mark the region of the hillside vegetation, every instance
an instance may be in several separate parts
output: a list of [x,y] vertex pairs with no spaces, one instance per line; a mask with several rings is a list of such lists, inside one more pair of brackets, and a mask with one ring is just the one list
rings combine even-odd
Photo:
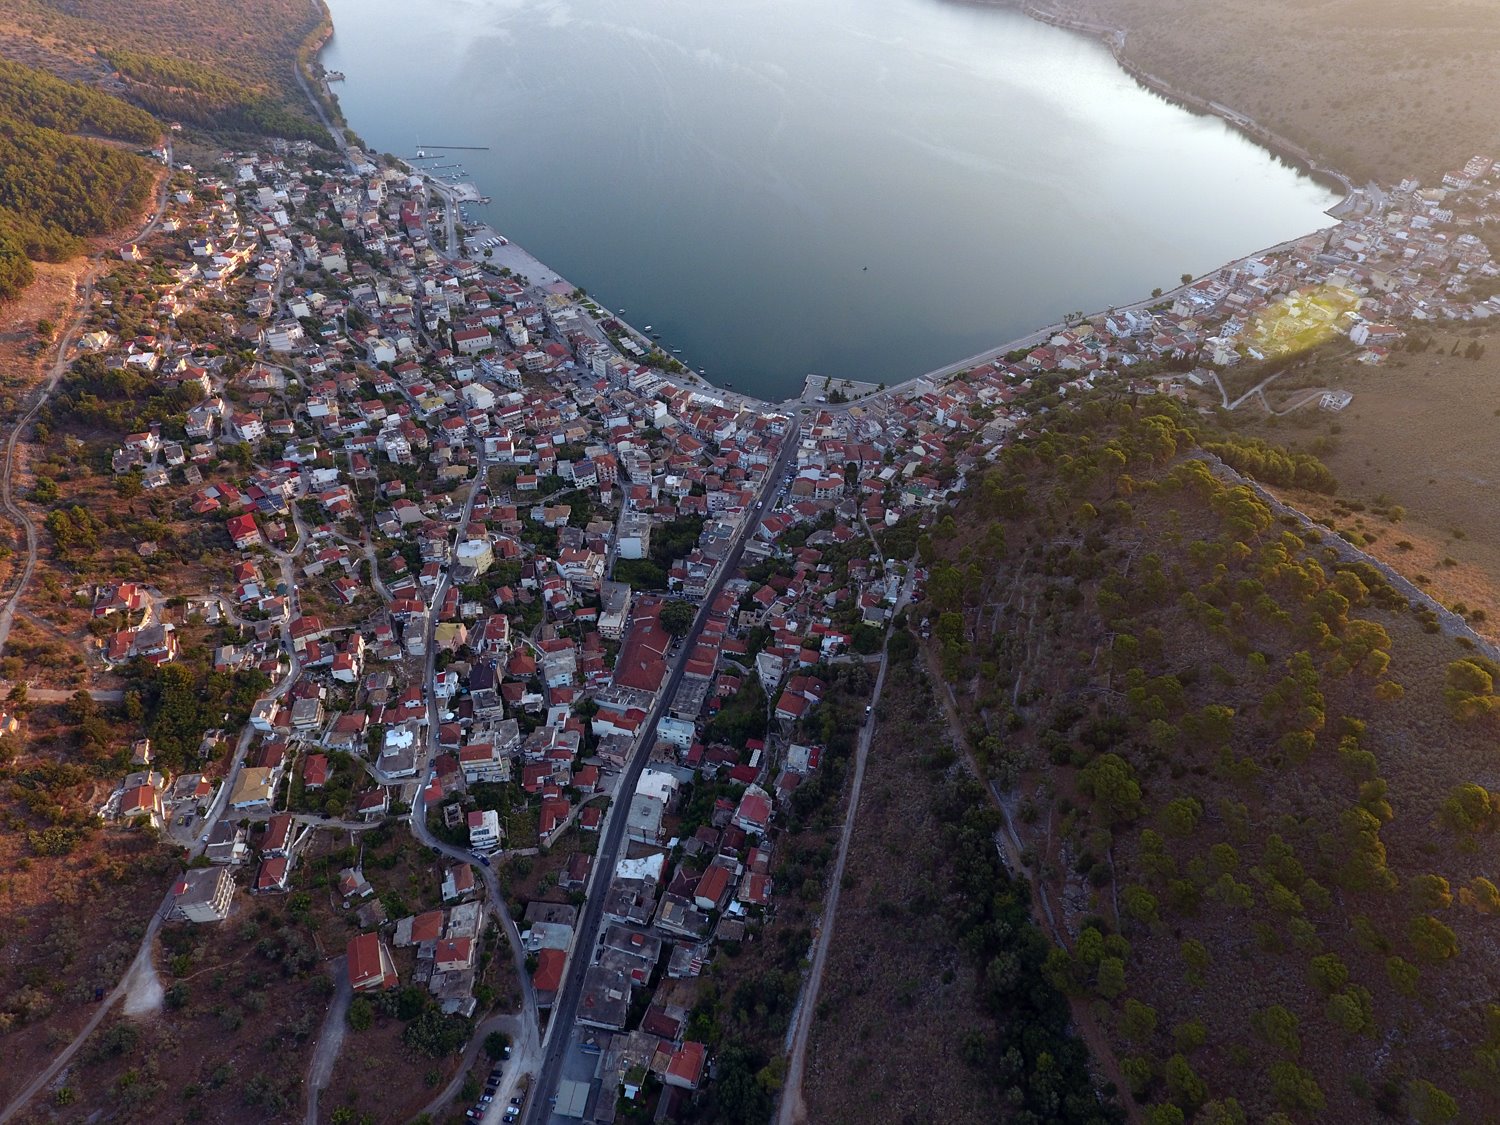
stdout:
[[144,205],[154,178],[151,165],[141,158],[98,141],[70,135],[77,132],[138,143],[148,142],[161,134],[152,118],[138,109],[91,88],[59,80],[36,70],[0,60],[0,301],[12,296],[32,281],[31,259],[57,262],[81,251],[83,238],[98,235],[123,224]]
[[300,139],[327,140],[326,132],[302,113],[280,104],[277,99],[221,72],[192,62],[118,48],[103,50],[102,55],[116,69],[131,97],[161,116],[208,127]]
[[1491,931],[1500,900],[1490,835],[1500,823],[1494,753],[1497,665],[1442,632],[1429,610],[1412,608],[1372,565],[1337,561],[1293,518],[1279,516],[1203,445],[1276,473],[1308,463],[1219,432],[1172,402],[1097,398],[1059,407],[978,479],[954,517],[940,521],[922,547],[932,566],[926,604],[932,650],[962,711],[968,747],[1004,792],[1041,898],[1071,937],[1046,961],[1048,979],[1094,1009],[1148,1122],[1494,1120],[1500,1117],[1500,978]]
[[161,127],[151,115],[95,88],[60,79],[34,68],[0,58],[0,115],[24,121],[32,125],[65,133],[94,135],[144,144],[153,143],[161,134]]
[[1026,913],[1031,900],[1024,882],[1009,876],[994,852],[999,817],[970,773],[958,763],[930,682],[913,660],[917,646],[905,632],[897,633],[859,807],[810,1043],[804,1092],[808,1122],[939,1120],[954,1123],[994,1121],[996,1099],[1017,1111],[1013,1120],[1105,1124],[1122,1120],[1117,1106],[1093,1090],[1085,1045],[1071,1034],[1069,1005],[1041,974],[1049,945]]
[[1500,29],[1493,4],[1480,0],[1426,0],[1417,4],[1388,0],[1327,0],[1312,4],[1279,0],[1039,0],[1042,8],[1127,29],[1127,59],[1183,90],[1230,106],[1317,154],[1358,179],[1375,176],[1389,182],[1414,174],[1429,182],[1494,144],[1493,108],[1500,99]]
[[[1321,362],[1295,385],[1344,389],[1354,394],[1352,405],[1335,415],[1306,408],[1275,419],[1244,407],[1234,414],[1235,424],[1296,449],[1315,453],[1344,485],[1340,496],[1328,498],[1297,492],[1288,499],[1407,575],[1449,607],[1494,637],[1500,618],[1500,492],[1494,487],[1493,454],[1496,417],[1500,412],[1500,340],[1483,328],[1416,333],[1382,367],[1372,368],[1349,358]],[[1273,403],[1296,401],[1305,392],[1277,383],[1271,389]]]
[[124,92],[151,110],[212,129],[324,139],[296,80],[296,65],[307,60],[321,33],[330,26],[322,6],[305,0],[265,0],[252,4],[226,0],[93,0],[88,4],[57,5],[46,0],[10,0],[0,16],[0,53],[15,57],[66,58],[104,80],[112,68]]

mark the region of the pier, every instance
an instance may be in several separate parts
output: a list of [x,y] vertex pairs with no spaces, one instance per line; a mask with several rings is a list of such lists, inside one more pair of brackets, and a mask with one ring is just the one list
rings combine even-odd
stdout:
[[457,151],[489,151],[491,146],[444,145],[419,143],[416,147],[423,150],[433,149],[437,149]]

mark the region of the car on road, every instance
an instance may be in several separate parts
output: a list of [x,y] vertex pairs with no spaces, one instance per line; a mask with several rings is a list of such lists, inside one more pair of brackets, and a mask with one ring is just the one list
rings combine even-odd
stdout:
[[872,705],[866,705],[865,710],[865,715],[867,716],[871,715],[872,711]]

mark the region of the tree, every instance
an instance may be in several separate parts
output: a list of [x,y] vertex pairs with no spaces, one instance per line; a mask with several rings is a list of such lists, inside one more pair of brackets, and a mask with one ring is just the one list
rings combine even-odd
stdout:
[[499,1031],[492,1031],[486,1037],[483,1044],[485,1052],[492,1062],[500,1060],[504,1055],[506,1048],[510,1046],[511,1039],[506,1033]]
[[1330,997],[1325,1008],[1325,1013],[1330,1021],[1350,1035],[1373,1034],[1375,1029],[1372,1000],[1369,990],[1361,986],[1353,986],[1343,992]]
[[1337,954],[1329,953],[1312,958],[1310,969],[1310,976],[1313,983],[1324,995],[1329,995],[1343,988],[1347,982],[1349,974],[1347,966]]
[[1461,720],[1474,720],[1493,714],[1500,708],[1500,698],[1493,694],[1496,666],[1484,658],[1476,656],[1450,663],[1445,671],[1445,698],[1453,714]]
[[1285,1060],[1272,1064],[1269,1071],[1274,1095],[1279,1103],[1290,1113],[1304,1112],[1313,1113],[1322,1111],[1326,1104],[1324,1095],[1314,1076],[1294,1063]]
[[1170,1094],[1177,1105],[1188,1111],[1194,1110],[1206,1100],[1207,1088],[1201,1077],[1197,1075],[1185,1057],[1181,1053],[1172,1055],[1164,1067],[1164,1077]]
[[1418,1079],[1412,1082],[1408,1089],[1409,1106],[1413,1117],[1421,1125],[1435,1125],[1456,1119],[1459,1111],[1456,1101],[1447,1093],[1426,1080]]
[[1500,891],[1493,882],[1483,877],[1475,877],[1470,883],[1459,890],[1459,899],[1462,904],[1483,914],[1493,914],[1500,913]]
[[1440,876],[1432,874],[1415,877],[1409,884],[1409,890],[1414,904],[1421,910],[1447,909],[1452,903],[1452,896],[1448,881]]
[[1439,814],[1439,821],[1450,829],[1462,832],[1470,832],[1480,828],[1488,828],[1494,823],[1495,807],[1490,794],[1480,785],[1470,782],[1455,787],[1445,801]]
[[1299,1022],[1297,1016],[1281,1005],[1275,1004],[1263,1010],[1252,1019],[1252,1023],[1257,1031],[1267,1042],[1294,1057],[1300,1053],[1301,1041],[1298,1031]]
[[1411,997],[1416,995],[1421,973],[1417,967],[1399,956],[1392,955],[1386,961],[1387,976],[1393,986],[1403,995]]
[[1155,1009],[1130,997],[1125,1003],[1120,1024],[1121,1032],[1126,1038],[1135,1043],[1143,1043],[1149,1039],[1155,1031],[1157,1023],[1157,1015]]
[[1193,274],[1189,272],[1185,272],[1180,275],[1180,281],[1183,286],[1187,285],[1191,283],[1193,279]]
[[367,1029],[373,1024],[373,1008],[369,998],[360,995],[351,1001],[347,1014],[349,1026],[356,1031],[362,1031]]
[[1434,963],[1444,961],[1456,956],[1459,950],[1457,939],[1453,931],[1437,919],[1429,915],[1413,918],[1408,931],[1413,948],[1421,959]]
[[1247,1118],[1244,1109],[1236,1099],[1231,1098],[1221,1101],[1213,1101],[1204,1105],[1194,1119],[1196,1125],[1246,1125]]
[[660,614],[660,624],[667,632],[676,637],[682,637],[690,630],[698,610],[691,603],[680,601],[672,601],[663,607]]
[[1202,1047],[1207,1041],[1207,1030],[1202,1021],[1194,1019],[1177,1025],[1173,1031],[1174,1043],[1181,1054],[1187,1054]]
[[1203,814],[1202,804],[1194,797],[1179,797],[1169,802],[1162,811],[1160,818],[1163,830],[1168,836],[1183,837],[1190,835],[1196,828]]
[[1099,964],[1096,977],[1095,989],[1101,997],[1112,1000],[1123,992],[1126,981],[1124,960],[1118,957],[1104,957]]
[[1158,921],[1158,899],[1139,884],[1133,884],[1124,888],[1121,894],[1122,904],[1127,914],[1137,921],[1145,925],[1150,925]]
[[1115,753],[1105,753],[1096,758],[1079,773],[1078,784],[1080,791],[1092,797],[1108,823],[1131,821],[1139,815],[1141,806],[1141,790],[1133,769],[1127,761]]

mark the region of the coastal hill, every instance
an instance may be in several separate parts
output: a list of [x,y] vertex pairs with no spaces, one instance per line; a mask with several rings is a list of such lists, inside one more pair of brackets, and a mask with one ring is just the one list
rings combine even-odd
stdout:
[[1312,5],[1282,0],[1052,0],[1040,0],[1034,7],[1057,16],[1126,30],[1125,61],[1183,91],[1227,105],[1310,151],[1361,182],[1372,177],[1389,183],[1414,174],[1429,182],[1462,163],[1493,134],[1493,109],[1499,92],[1500,32],[1493,5],[1476,0],[1434,0],[1414,5],[1385,0],[1330,0]]
[[1037,887],[1038,915],[1061,940],[1045,971],[1102,1029],[1124,1084],[1152,1121],[1311,1120],[1358,1123],[1382,1114],[1423,1121],[1494,1120],[1499,1022],[1488,916],[1500,909],[1487,837],[1499,819],[1494,795],[1495,650],[1453,616],[1439,616],[1389,574],[1240,474],[1331,496],[1340,486],[1318,460],[1224,430],[1175,403],[1104,394],[1076,403],[1051,402],[1047,421],[1008,449],[921,547],[930,561],[928,662],[948,683],[960,741],[996,789],[1019,860]]
[[102,0],[85,5],[60,6],[35,0],[13,0],[0,18],[0,54],[72,77],[100,82],[157,113],[217,131],[327,139],[297,81],[296,67],[309,59],[331,25],[322,6],[303,0],[269,0],[249,5],[226,0]]
[[106,142],[114,140],[138,146],[155,142],[162,130],[147,113],[92,88],[62,81],[40,71],[0,59],[0,301],[13,296],[33,280],[31,260],[60,261],[81,251],[84,238],[99,235],[123,224],[141,208],[154,179],[149,162]]

